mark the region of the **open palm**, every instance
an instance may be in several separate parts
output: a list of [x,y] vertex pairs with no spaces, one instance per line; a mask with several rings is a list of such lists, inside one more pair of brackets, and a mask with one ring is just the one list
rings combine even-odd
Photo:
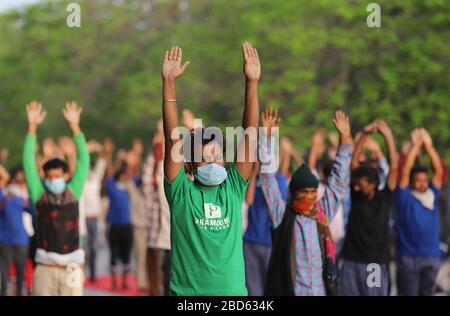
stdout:
[[335,116],[333,119],[333,122],[337,131],[339,132],[341,136],[348,137],[350,136],[350,126],[349,119],[344,112],[340,111],[336,111]]
[[69,124],[74,125],[78,125],[80,121],[80,116],[83,110],[81,107],[79,107],[77,103],[73,101],[68,101],[70,102],[66,102],[66,107],[62,110],[64,117],[68,123]]
[[270,108],[267,108],[262,114],[262,126],[264,130],[264,132],[267,137],[271,137],[272,133],[272,128],[278,128],[280,123],[281,119],[279,116],[278,111]]
[[165,51],[164,58],[161,72],[164,79],[176,79],[183,74],[190,62],[186,62],[183,66],[181,66],[182,56],[182,49],[178,47],[172,47],[170,51]]
[[244,66],[244,73],[247,79],[250,80],[259,80],[261,73],[261,67],[259,58],[258,53],[256,49],[252,47],[251,43],[250,43],[246,40],[243,44]]
[[41,103],[40,103],[36,101],[32,101],[26,106],[28,121],[29,125],[40,125],[44,120],[47,114],[44,110]]

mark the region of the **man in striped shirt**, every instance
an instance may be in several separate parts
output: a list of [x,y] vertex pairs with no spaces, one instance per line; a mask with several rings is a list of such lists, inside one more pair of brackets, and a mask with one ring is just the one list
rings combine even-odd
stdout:
[[[344,197],[345,189],[349,184],[349,177],[352,148],[350,126],[348,118],[343,112],[339,111],[335,114],[333,122],[340,136],[340,144],[323,197],[317,201],[317,193],[318,181],[306,165],[302,165],[293,175],[289,186],[290,196],[287,203],[283,200],[274,173],[260,173],[261,185],[267,204],[274,228],[274,242],[271,261],[269,269],[266,294],[271,295],[322,296],[327,294],[323,274],[323,255],[321,248],[325,249],[326,255],[335,259],[335,249],[330,236],[328,223],[332,221],[340,203]],[[269,118],[262,126],[270,127],[279,119]],[[319,233],[324,236],[325,246],[321,247]],[[259,152],[263,155],[268,153],[267,148],[263,148]],[[262,141],[261,146],[273,143],[270,141]],[[261,156],[262,160],[267,161],[266,157]]]

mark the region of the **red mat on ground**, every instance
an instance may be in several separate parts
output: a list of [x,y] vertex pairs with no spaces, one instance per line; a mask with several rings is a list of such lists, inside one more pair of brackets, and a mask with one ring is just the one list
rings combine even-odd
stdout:
[[117,278],[117,290],[112,291],[112,284],[110,276],[103,276],[97,277],[96,283],[92,283],[87,277],[86,279],[84,287],[96,291],[94,290],[105,292],[110,292],[111,294],[127,296],[147,296],[148,294],[144,292],[139,291],[136,285],[136,279],[134,275],[127,276],[127,281],[128,289],[122,289],[121,278]]

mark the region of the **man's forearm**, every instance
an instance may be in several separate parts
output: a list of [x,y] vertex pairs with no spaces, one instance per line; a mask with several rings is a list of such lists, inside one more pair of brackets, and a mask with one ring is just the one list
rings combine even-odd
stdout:
[[360,138],[357,143],[356,142],[354,153],[351,162],[351,168],[354,169],[358,167],[359,165],[359,160],[364,148],[364,145],[368,136],[368,134],[363,132]]
[[164,131],[164,135],[167,142],[171,139],[171,134],[173,130],[178,127],[178,113],[176,97],[176,85],[175,80],[163,80],[163,115]]
[[69,126],[74,136],[81,134],[81,129],[79,125],[79,124],[78,124],[73,123],[69,124]]
[[245,99],[246,99],[244,112],[243,121],[242,125],[244,129],[251,127],[258,128],[259,112],[259,104],[257,92],[258,81],[250,80],[246,80],[245,91]]
[[386,143],[388,148],[388,152],[390,168],[391,172],[397,170],[398,168],[398,154],[396,148],[395,141],[392,134],[390,135],[384,135]]
[[431,163],[434,173],[437,174],[441,175],[443,172],[443,170],[439,155],[433,146],[434,145],[427,145],[425,146],[424,146],[427,153],[431,161]]
[[308,166],[311,170],[315,170],[316,169],[317,157],[317,155],[318,157],[316,148],[313,144],[312,148],[311,146],[311,150],[310,154],[308,158]]
[[413,166],[414,162],[415,161],[421,146],[422,145],[413,145],[407,156],[406,160],[402,169],[402,173],[405,172],[409,174],[409,173]]

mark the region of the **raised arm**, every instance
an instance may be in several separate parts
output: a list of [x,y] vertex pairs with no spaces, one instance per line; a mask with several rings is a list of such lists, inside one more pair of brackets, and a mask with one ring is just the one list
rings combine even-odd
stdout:
[[245,129],[250,128],[254,129],[254,133],[245,133],[244,138],[240,143],[238,147],[238,153],[236,157],[236,167],[243,179],[246,180],[251,176],[253,162],[251,158],[252,158],[254,152],[250,151],[256,146],[259,116],[259,104],[257,90],[259,80],[261,72],[261,66],[257,50],[247,41],[243,43],[244,70],[245,78],[245,105],[242,126]]
[[80,116],[83,110],[76,102],[72,101],[73,102],[67,102],[65,107],[62,111],[65,119],[71,130],[72,131],[77,153],[76,156],[76,166],[72,177],[68,185],[68,189],[70,189],[76,199],[80,199],[88,175],[90,164],[90,159],[86,139],[80,128]]
[[[260,172],[259,176],[261,187],[269,212],[270,217],[274,226],[277,227],[282,221],[286,208],[286,202],[283,198],[282,192],[281,192],[274,172],[270,173]],[[259,152],[261,156],[260,159],[265,162],[271,162],[276,161],[276,152],[273,148],[267,147],[274,143],[270,138],[273,137],[271,130],[272,127],[278,127],[280,120],[277,111],[272,111],[271,109],[267,109],[262,114],[262,126],[264,131],[263,135],[260,135],[260,148]]]
[[351,163],[351,169],[353,170],[359,167],[359,164],[360,158],[364,150],[365,146],[365,144],[369,135],[376,132],[377,130],[377,126],[376,121],[373,122],[365,126],[363,130],[361,131],[360,136],[356,141],[354,150]]
[[422,133],[421,133],[420,129],[415,129],[411,134],[412,143],[406,159],[404,165],[403,165],[399,184],[400,188],[404,188],[408,186],[410,181],[410,173],[418,154],[423,143]]
[[377,120],[377,127],[379,131],[384,138],[388,149],[389,165],[389,173],[387,183],[388,188],[392,191],[394,191],[397,183],[398,167],[398,155],[393,134],[390,128],[386,122],[382,120]]
[[103,142],[104,154],[104,158],[106,161],[106,176],[109,177],[113,176],[114,172],[113,161],[113,157],[114,145],[111,139],[109,138],[105,138]]
[[249,206],[253,204],[255,195],[256,187],[256,183],[257,177],[259,170],[259,163],[257,162],[255,162],[253,166],[250,183],[248,185],[245,197],[245,201]]
[[286,178],[290,178],[290,169],[292,150],[293,152],[291,141],[286,137],[284,136],[280,138],[280,165],[279,172],[285,176]]
[[339,133],[340,138],[340,142],[334,163],[333,164],[330,176],[328,180],[328,184],[325,190],[323,198],[321,198],[319,202],[324,208],[325,213],[330,222],[333,219],[339,205],[344,197],[346,188],[349,186],[350,178],[350,169],[352,150],[352,143],[349,119],[343,111],[337,111],[333,120],[336,129]]
[[[180,140],[180,136],[178,133],[172,137],[172,131],[179,127],[178,117],[178,113],[176,95],[176,79],[182,75],[189,64],[189,61],[182,65],[181,66],[182,56],[182,49],[178,47],[172,47],[170,51],[165,51],[162,69],[163,98],[162,103],[163,125],[165,144],[164,167],[164,171],[165,175],[170,182],[174,180],[179,173],[184,163],[183,161],[175,161],[171,154],[173,148]],[[182,154],[180,149],[179,156],[183,155]]]
[[442,181],[443,173],[443,169],[439,155],[433,146],[432,139],[428,131],[421,127],[420,131],[422,135],[423,143],[425,149],[430,159],[434,174],[433,173],[432,182],[436,188],[441,189],[443,184]]
[[35,155],[35,150],[37,139],[37,135],[36,135],[38,126],[44,121],[47,113],[43,110],[41,102],[33,101],[26,106],[28,122],[28,133],[25,139],[23,154],[23,164],[25,176],[31,200],[34,204],[38,201],[44,191],[44,189],[37,169]]
[[100,183],[101,183],[105,175],[107,164],[106,158],[105,155],[105,150],[102,144],[95,140],[90,140],[88,143],[88,150],[90,154],[97,153],[98,155],[96,163],[94,169],[93,173],[93,177]]
[[314,133],[311,139],[311,146],[310,153],[308,159],[308,165],[309,169],[318,171],[316,169],[317,160],[321,158],[325,152],[326,149],[325,142],[324,134],[325,132],[323,128],[318,128]]
[[0,188],[4,188],[8,183],[10,178],[10,176],[7,170],[0,164]]

